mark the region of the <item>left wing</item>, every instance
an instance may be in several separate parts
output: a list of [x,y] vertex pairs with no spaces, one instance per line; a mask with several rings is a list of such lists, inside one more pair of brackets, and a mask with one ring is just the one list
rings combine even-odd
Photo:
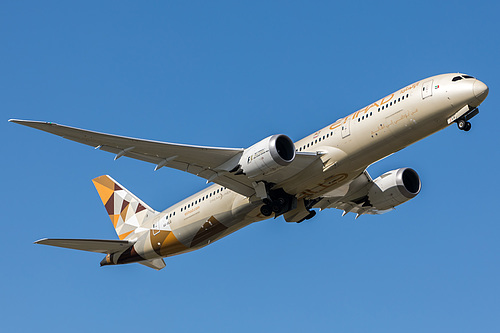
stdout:
[[[245,196],[252,196],[255,192],[253,181],[244,175],[235,174],[228,172],[235,166],[234,161],[238,161],[245,149],[240,148],[223,148],[178,144],[133,138],[96,132],[57,124],[50,122],[32,121],[12,119],[8,121],[58,135],[66,139],[92,146],[98,149],[116,154],[115,160],[124,156],[156,164],[155,170],[165,166],[194,174],[205,179],[209,182],[217,183]],[[302,171],[308,166],[319,159],[319,155],[312,153],[297,153],[294,161],[284,169],[271,175],[267,180],[275,184],[283,182]]]
[[392,209],[386,210],[380,209],[371,204],[368,195],[370,187],[373,185],[373,180],[367,171],[365,170],[362,174],[350,182],[324,195],[322,200],[317,203],[313,208],[319,208],[322,210],[328,208],[334,208],[343,210],[342,217],[348,213],[351,212],[356,214],[356,218],[364,214],[382,214]]

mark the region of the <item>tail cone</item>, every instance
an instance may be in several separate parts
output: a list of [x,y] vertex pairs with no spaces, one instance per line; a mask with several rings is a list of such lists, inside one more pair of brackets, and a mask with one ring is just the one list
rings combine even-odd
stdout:
[[111,254],[107,254],[105,258],[100,262],[100,266],[113,265]]

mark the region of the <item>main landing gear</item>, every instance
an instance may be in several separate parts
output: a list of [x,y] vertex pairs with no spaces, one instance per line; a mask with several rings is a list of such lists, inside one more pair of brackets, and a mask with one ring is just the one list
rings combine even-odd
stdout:
[[268,190],[268,198],[263,199],[264,205],[260,209],[262,215],[267,216],[271,216],[274,212],[276,217],[280,215],[285,213],[294,208],[294,202],[296,204],[296,198],[293,196],[287,193],[282,189],[276,190]]

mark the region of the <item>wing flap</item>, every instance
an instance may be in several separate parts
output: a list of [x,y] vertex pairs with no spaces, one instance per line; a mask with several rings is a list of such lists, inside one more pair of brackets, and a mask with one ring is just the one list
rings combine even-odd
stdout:
[[108,254],[122,251],[134,244],[133,242],[118,240],[85,239],[50,239],[44,238],[33,243],[40,244],[85,251]]
[[326,209],[329,208],[335,208],[343,211],[342,217],[343,216],[350,212],[354,213],[358,216],[366,214],[370,214],[374,215],[378,214],[382,214],[390,210],[381,210],[374,206],[369,202],[368,195],[369,188],[373,184],[373,180],[366,170],[348,184],[347,184],[335,189],[331,192],[325,194],[322,200],[317,203],[314,208]]

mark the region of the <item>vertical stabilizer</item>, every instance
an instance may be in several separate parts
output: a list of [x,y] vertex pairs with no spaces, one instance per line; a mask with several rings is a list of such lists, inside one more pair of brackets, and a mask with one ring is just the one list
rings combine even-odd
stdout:
[[118,235],[119,239],[124,240],[133,239],[136,229],[140,227],[144,221],[157,214],[157,212],[122,186],[108,175],[104,175],[92,180],[95,186]]

